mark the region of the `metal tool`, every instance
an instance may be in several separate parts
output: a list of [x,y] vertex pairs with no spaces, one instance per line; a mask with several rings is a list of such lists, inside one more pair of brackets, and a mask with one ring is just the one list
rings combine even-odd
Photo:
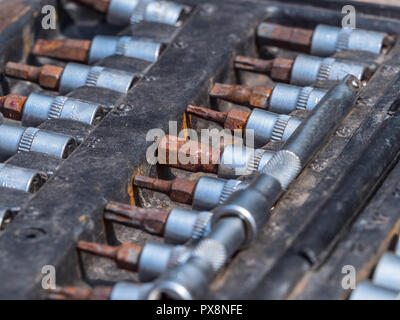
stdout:
[[63,159],[68,157],[76,147],[76,142],[73,137],[36,128],[30,127],[22,127],[5,124],[0,124],[0,159],[5,160],[19,152],[38,152],[43,153]]
[[15,189],[24,191],[32,193],[36,192],[44,183],[47,179],[47,175],[45,173],[35,170],[28,169],[14,166],[7,164],[0,163],[0,187]]
[[65,68],[48,65],[38,67],[8,62],[5,69],[5,74],[11,77],[36,82],[46,89],[57,90],[64,94],[83,86],[98,87],[109,89],[122,93],[127,93],[131,87],[136,76],[124,71],[106,68],[101,66],[90,66],[74,63],[68,63]]
[[158,163],[193,172],[205,172],[218,174],[218,177],[226,179],[233,179],[242,176],[248,176],[263,169],[274,154],[274,152],[262,149],[254,149],[243,146],[239,144],[228,144],[221,149],[207,146],[203,144],[173,136],[165,136],[160,141],[158,147]]
[[28,97],[11,94],[4,97],[0,97],[0,109],[4,116],[11,119],[22,121],[22,125],[27,126],[37,126],[49,119],[69,119],[93,125],[96,125],[102,118],[105,114],[105,110],[101,105],[63,96],[54,97],[43,94],[35,93],[31,93]]
[[211,210],[219,205],[223,204],[227,197],[235,191],[242,188],[246,188],[247,184],[238,180],[227,180],[210,177],[202,177],[197,181],[193,181],[176,178],[172,180],[167,180],[155,179],[145,176],[137,175],[134,179],[134,185],[139,187],[161,192],[169,196],[172,201],[188,204],[191,204],[194,210]]
[[43,56],[65,60],[91,64],[110,56],[117,55],[140,59],[152,62],[156,62],[165,46],[161,43],[146,39],[135,38],[128,36],[119,37],[109,36],[95,36],[92,41],[75,39],[61,39],[49,40],[41,39],[37,41],[33,51],[35,55]]
[[107,14],[106,18],[108,23],[120,26],[137,23],[141,21],[148,21],[162,23],[171,25],[175,25],[180,22],[185,15],[184,7],[176,3],[167,1],[149,0],[103,0],[99,1],[93,0],[74,0],[74,1],[91,7],[100,12]]
[[250,108],[258,108],[281,114],[288,114],[296,110],[312,110],[326,94],[327,90],[310,87],[300,87],[279,83],[272,87],[252,87],[222,84],[216,83],[210,93],[210,97],[219,98],[237,104],[246,106]]
[[269,60],[265,60],[238,56],[235,61],[235,67],[239,69],[264,73],[268,74],[273,80],[284,82],[289,82],[294,85],[301,86],[308,86],[320,81],[324,81],[328,80],[335,81],[339,81],[343,79],[348,75],[353,75],[359,80],[365,80],[368,70],[366,66],[361,64],[350,61],[341,60],[333,58],[323,58],[306,55],[299,55],[294,59],[289,59],[277,58]]
[[284,114],[279,115],[265,110],[255,109],[251,112],[248,112],[236,109],[232,109],[227,112],[219,112],[211,109],[189,105],[186,110],[189,114],[193,114],[202,118],[220,123],[224,126],[225,129],[234,130],[243,130],[243,136],[246,136],[250,130],[254,137],[254,147],[261,147],[271,141],[286,141],[293,133],[301,123],[301,120],[295,118]]
[[257,34],[259,38],[268,41],[269,45],[277,46],[298,51],[308,52],[313,55],[325,57],[344,50],[357,51],[365,51],[380,55],[383,49],[393,44],[394,38],[390,36],[386,33],[360,29],[344,28],[320,24],[313,30],[301,28],[289,27],[277,24],[269,23],[263,23],[258,26]]

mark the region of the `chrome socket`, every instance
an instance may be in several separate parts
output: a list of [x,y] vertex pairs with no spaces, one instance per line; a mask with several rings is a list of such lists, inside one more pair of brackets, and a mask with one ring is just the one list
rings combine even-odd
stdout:
[[135,77],[133,74],[123,71],[107,68],[100,66],[90,66],[74,63],[68,63],[63,72],[60,81],[59,91],[63,94],[65,94],[80,87],[86,86],[95,87],[99,87],[116,91],[124,94],[128,92],[131,87]]
[[0,127],[0,160],[5,160],[19,152],[37,152],[46,154],[63,159],[68,157],[76,147],[76,142],[73,137],[36,128],[30,127],[20,127],[6,124],[2,124]]
[[38,171],[14,166],[0,163],[0,187],[15,189],[27,192],[34,193],[43,185],[47,178],[46,174]]
[[137,39],[127,36],[122,37],[104,36],[97,36],[93,38],[89,54],[89,65],[107,57],[115,55],[120,55],[133,58],[136,58],[152,62],[157,61],[163,48],[163,44],[161,43],[143,39]]
[[69,119],[93,125],[97,124],[104,114],[104,108],[98,104],[90,103],[72,98],[61,96],[53,97],[42,94],[35,93],[31,93],[27,99],[24,106],[22,120],[22,125],[27,126],[37,126],[48,119]]
[[107,16],[107,21],[108,23],[120,26],[137,23],[141,21],[148,21],[162,23],[172,25],[176,25],[181,19],[185,12],[183,6],[168,1],[146,0],[112,0],[109,6]]
[[400,293],[392,290],[375,285],[369,282],[360,282],[350,296],[350,300],[396,300],[400,299]]
[[357,29],[345,28],[341,28],[325,25],[318,25],[314,32],[311,45],[311,54],[318,56],[330,56],[337,52],[345,50],[358,51],[367,51],[376,54],[380,54],[383,47],[384,41],[388,34],[379,32]]
[[204,211],[195,211],[183,209],[175,208],[170,212],[165,227],[164,235],[164,239],[166,243],[177,244],[184,244],[192,240],[195,241],[207,235],[210,231],[210,224],[212,213]]
[[162,244],[150,243],[146,243],[142,250],[138,267],[138,272],[140,280],[144,282],[153,280],[163,274],[168,269],[186,261],[190,257],[191,253],[190,249],[183,246],[173,246]]
[[375,285],[398,291],[400,292],[400,257],[392,253],[386,253],[380,260],[375,270],[373,278],[373,282]]
[[277,114],[259,109],[254,109],[250,115],[246,127],[246,132],[251,129],[254,133],[254,147],[261,147],[271,141],[286,141],[294,132],[301,123],[300,120],[287,115],[281,114]]
[[275,153],[274,152],[260,149],[254,149],[246,147],[235,145],[227,145],[224,150],[221,156],[218,172],[218,177],[228,179],[233,179],[242,176],[246,176],[262,170]]
[[354,75],[359,80],[363,80],[364,74],[366,70],[366,66],[350,61],[339,60],[332,58],[321,58],[313,56],[304,55],[300,55],[296,57],[291,74],[291,84],[302,86],[306,86],[311,85],[319,81],[329,80],[336,81],[344,79],[348,75]]
[[124,282],[120,282],[114,286],[110,296],[110,300],[120,300],[124,301],[129,300],[146,300],[149,294],[153,288],[153,284],[140,284]]
[[327,90],[320,89],[311,87],[300,87],[279,83],[275,87],[271,94],[269,106],[268,110],[275,113],[282,114],[288,114],[296,110],[312,110],[326,94]]
[[241,189],[246,188],[248,184],[238,180],[227,180],[210,177],[203,177],[199,179],[195,189],[192,206],[194,210],[211,210],[224,203],[229,196],[234,192]]

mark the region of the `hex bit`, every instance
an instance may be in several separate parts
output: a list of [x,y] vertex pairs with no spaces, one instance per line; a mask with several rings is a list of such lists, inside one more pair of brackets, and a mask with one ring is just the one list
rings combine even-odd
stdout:
[[358,51],[365,51],[378,54],[384,49],[393,44],[394,38],[385,33],[359,29],[343,28],[319,24],[314,30],[295,27],[290,27],[272,23],[263,23],[258,27],[257,34],[261,40],[266,40],[268,45],[281,47],[287,49],[309,53],[320,56],[329,56],[335,53],[343,50]]
[[94,254],[95,255],[110,259],[116,262],[117,266],[122,269],[136,272],[138,268],[139,260],[143,247],[133,244],[125,243],[120,246],[115,247],[107,245],[99,244],[85,241],[81,241],[77,243],[77,248],[82,251]]
[[58,288],[50,290],[48,298],[52,300],[109,300],[112,292],[112,287],[97,287],[93,289],[80,288],[76,287],[57,287]]
[[120,203],[111,202],[106,205],[104,217],[106,220],[126,225],[132,227],[141,229],[151,234],[163,236],[164,232],[166,223],[169,216],[170,212],[164,210],[153,208],[142,208]]
[[48,298],[54,300],[146,300],[153,287],[153,283],[145,284],[141,284],[124,282],[120,282],[111,287],[96,287],[92,289],[73,287],[57,287],[56,289],[50,290]]
[[[178,244],[185,244],[191,240],[195,241],[207,234],[209,230],[209,223],[211,219],[211,214],[207,212],[202,212],[176,208],[169,211],[152,208],[141,208],[120,203],[111,202],[105,207],[104,219],[107,221],[121,224],[142,230],[151,234],[164,237],[165,243]],[[163,248],[164,251],[169,249]]]
[[271,141],[286,141],[302,122],[300,120],[286,115],[280,115],[258,109],[248,112],[236,109],[232,109],[226,112],[221,112],[202,107],[189,105],[186,110],[190,114],[196,115],[204,119],[216,122],[222,124],[225,129],[234,130],[243,130],[242,135],[246,136],[250,130],[254,135],[254,147],[260,147]]
[[211,97],[222,99],[233,103],[249,107],[250,109],[258,108],[282,114],[287,114],[295,110],[312,110],[326,94],[328,90],[319,89],[311,87],[299,87],[282,83],[269,87],[261,87],[259,86],[251,87],[239,85],[233,85],[216,83],[210,92]]
[[134,179],[134,185],[143,188],[164,193],[173,201],[186,204],[191,204],[194,210],[211,210],[224,202],[228,196],[237,190],[246,187],[247,184],[238,180],[228,180],[210,177],[201,177],[198,181],[194,181],[176,178],[172,180],[153,179],[153,178],[138,175]]
[[39,39],[35,45],[33,51],[35,55],[83,63],[92,64],[107,57],[115,55],[120,55],[144,60],[152,62],[156,61],[164,47],[162,43],[152,41],[148,39],[138,39],[127,36],[122,37],[104,36],[95,36],[93,40],[65,39],[51,39],[53,40]]
[[137,272],[141,281],[150,281],[155,279],[171,266],[176,265],[184,261],[190,256],[190,249],[183,246],[176,246],[164,244],[160,244],[147,242],[143,247],[128,243],[115,247],[89,242],[81,241],[77,244],[77,248],[83,251],[91,253],[95,255],[107,258],[115,261],[118,267],[128,271]]
[[355,76],[359,80],[366,80],[370,75],[372,69],[361,63],[328,57],[329,58],[322,58],[314,56],[310,56],[301,54],[294,59],[285,59],[278,57],[274,59],[266,60],[240,56],[236,57],[235,66],[238,69],[263,73],[269,75],[274,80],[300,86],[308,86],[321,81],[339,81],[343,79],[349,74]]
[[173,180],[166,180],[156,179],[140,175],[136,175],[134,179],[134,185],[138,187],[144,188],[161,192],[167,195],[173,201],[186,204],[192,204],[193,198],[197,183],[197,181],[193,181],[189,180],[176,178]]
[[100,104],[91,103],[68,97],[62,96],[54,97],[43,94],[36,93],[32,93],[27,97],[19,95],[11,94],[0,98],[0,112],[7,118],[19,121],[22,121],[22,125],[27,126],[36,126],[49,119],[69,119],[90,124],[97,124],[105,114],[104,108]]
[[[233,179],[242,176],[250,175],[255,172],[262,170],[274,154],[272,151],[260,149],[254,149],[237,144],[228,144],[221,148],[210,147],[203,144],[169,135],[162,138],[158,146],[158,164],[165,165],[193,172],[201,172],[218,174],[219,178]],[[186,161],[188,157],[190,162],[184,161],[183,163],[182,158]]]
[[127,93],[136,77],[132,74],[124,71],[97,66],[90,66],[69,62],[64,68],[50,65],[46,65],[39,67],[11,62],[7,62],[5,69],[5,74],[10,77],[35,82],[46,89],[57,90],[64,94],[83,86],[98,87],[104,88],[122,93]]
[[[218,148],[214,148],[200,143],[177,137],[168,135],[161,139],[158,148],[158,159],[159,163],[193,172],[199,172],[218,173],[218,164],[221,154],[221,150]],[[190,161],[187,163],[182,163],[179,159],[184,156],[188,157]]]
[[45,65],[41,67],[32,66],[28,65],[20,64],[12,62],[7,62],[5,69],[5,75],[19,79],[20,79],[37,83],[44,88],[54,90],[58,90],[60,82],[61,77],[64,71],[64,68],[50,65]]

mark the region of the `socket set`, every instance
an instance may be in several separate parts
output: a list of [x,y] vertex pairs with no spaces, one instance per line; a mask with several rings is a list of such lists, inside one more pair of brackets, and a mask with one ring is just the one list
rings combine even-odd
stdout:
[[[12,0],[0,3],[0,114],[0,259],[0,299],[104,300],[283,299],[398,299],[400,266],[398,236],[400,229],[400,216],[397,211],[400,200],[400,119],[398,112],[400,97],[400,9],[384,3],[329,1],[175,0],[64,0],[56,1]],[[357,29],[342,28],[342,6],[352,4],[356,10]],[[56,13],[55,27],[45,28],[44,6],[54,8]],[[217,134],[217,141],[199,141],[206,129]],[[344,283],[354,270],[352,285]]]

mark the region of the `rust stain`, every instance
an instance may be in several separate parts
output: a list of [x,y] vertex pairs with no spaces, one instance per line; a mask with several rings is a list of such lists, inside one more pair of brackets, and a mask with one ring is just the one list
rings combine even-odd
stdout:
[[5,28],[14,23],[20,19],[20,17],[24,16],[31,8],[31,6],[27,5],[24,3],[20,1],[8,1],[10,2],[2,3],[2,7],[0,13],[0,32],[2,32]]

